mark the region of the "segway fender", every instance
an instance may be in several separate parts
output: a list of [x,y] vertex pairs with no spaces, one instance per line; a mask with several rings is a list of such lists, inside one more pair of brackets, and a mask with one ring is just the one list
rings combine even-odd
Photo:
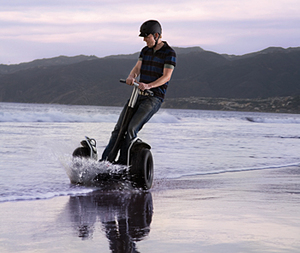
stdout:
[[137,139],[133,144],[131,148],[131,152],[135,152],[137,150],[145,148],[150,150],[151,148],[152,147],[148,144],[139,139]]
[[146,149],[150,150],[151,148],[151,146],[143,141],[137,137],[136,138],[132,140],[127,152],[127,166],[130,166],[132,163],[132,155],[136,153],[139,153],[142,149]]

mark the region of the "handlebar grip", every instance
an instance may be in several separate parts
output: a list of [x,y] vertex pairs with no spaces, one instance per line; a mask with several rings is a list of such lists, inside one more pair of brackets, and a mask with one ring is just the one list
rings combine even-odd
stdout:
[[[119,81],[122,83],[126,83],[126,79],[120,79]],[[137,83],[135,81],[133,85],[138,87],[140,85]]]
[[[150,90],[144,90],[144,93],[148,93],[149,96],[154,96],[154,93]],[[126,83],[126,81],[127,80],[123,79],[118,80],[122,83]],[[134,84],[137,88],[139,85],[139,84],[135,82],[134,83]]]

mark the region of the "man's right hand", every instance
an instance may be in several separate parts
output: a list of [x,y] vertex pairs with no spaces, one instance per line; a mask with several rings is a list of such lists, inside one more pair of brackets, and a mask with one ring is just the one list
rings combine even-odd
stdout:
[[131,85],[131,86],[134,85],[135,80],[136,82],[135,78],[128,76],[126,80],[126,84]]

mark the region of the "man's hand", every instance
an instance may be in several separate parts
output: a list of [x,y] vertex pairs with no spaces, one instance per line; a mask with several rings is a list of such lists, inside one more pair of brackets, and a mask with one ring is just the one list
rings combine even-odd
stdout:
[[126,84],[131,85],[131,86],[134,85],[135,80],[136,82],[135,78],[134,78],[130,76],[128,76],[128,78],[126,80]]
[[151,88],[149,84],[144,83],[140,82],[139,85],[139,89],[143,91],[146,90],[150,89]]

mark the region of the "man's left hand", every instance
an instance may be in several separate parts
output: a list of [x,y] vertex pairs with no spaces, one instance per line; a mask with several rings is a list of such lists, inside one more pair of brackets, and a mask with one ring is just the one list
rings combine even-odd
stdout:
[[144,83],[140,82],[139,85],[139,89],[143,91],[151,88],[149,85],[149,84]]

